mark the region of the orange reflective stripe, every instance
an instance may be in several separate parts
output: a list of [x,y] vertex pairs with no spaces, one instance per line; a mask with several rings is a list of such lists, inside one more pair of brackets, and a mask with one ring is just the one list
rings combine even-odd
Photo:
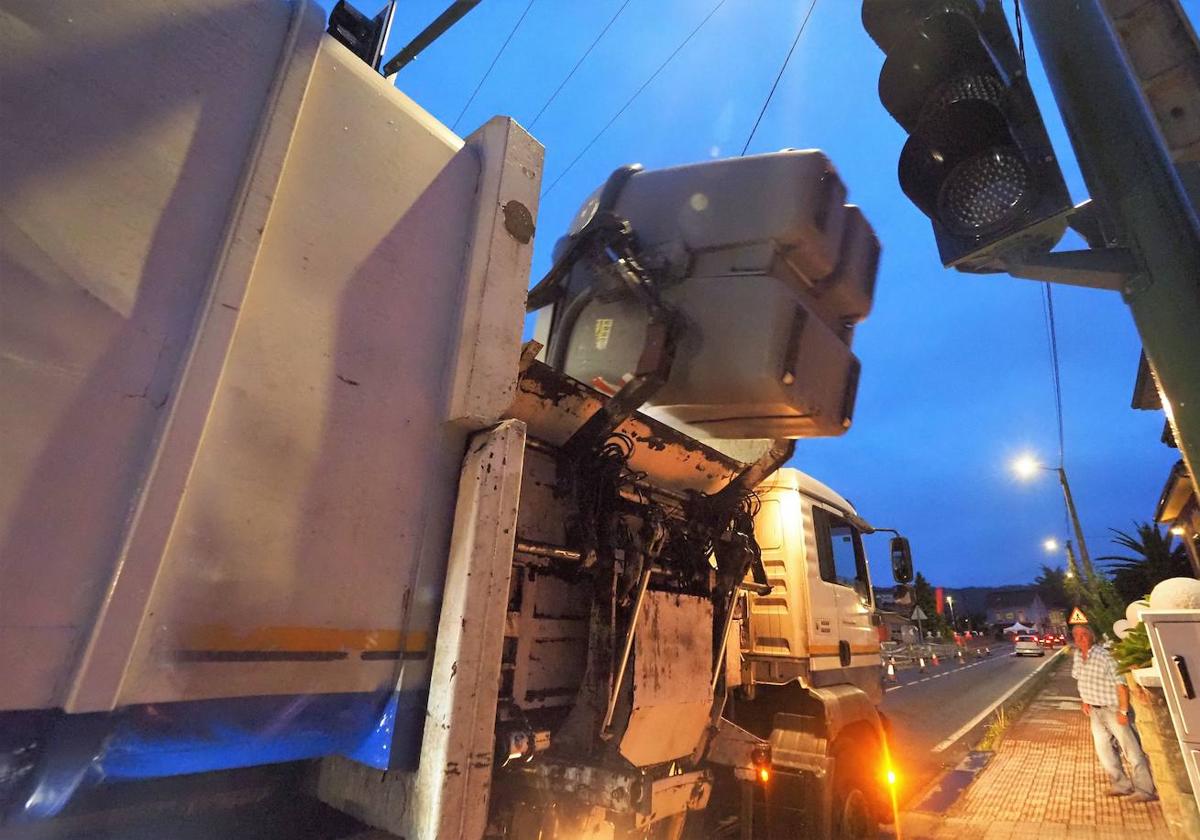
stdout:
[[357,629],[293,626],[276,626],[240,628],[223,625],[196,625],[186,629],[182,634],[180,647],[186,650],[221,651],[388,651],[421,652],[428,648],[428,637],[424,632],[406,633],[390,629]]

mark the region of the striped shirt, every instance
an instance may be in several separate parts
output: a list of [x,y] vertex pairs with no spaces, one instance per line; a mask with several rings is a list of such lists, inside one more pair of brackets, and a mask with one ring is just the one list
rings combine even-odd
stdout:
[[1090,649],[1086,662],[1078,649],[1073,653],[1072,676],[1077,682],[1079,695],[1082,701],[1091,705],[1116,708],[1119,704],[1116,686],[1124,684],[1123,678],[1118,674],[1115,660],[1104,647],[1095,646]]

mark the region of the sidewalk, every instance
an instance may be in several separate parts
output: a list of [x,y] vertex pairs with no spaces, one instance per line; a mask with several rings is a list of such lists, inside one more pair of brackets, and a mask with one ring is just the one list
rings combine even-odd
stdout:
[[1166,840],[1170,837],[1159,803],[1133,803],[1124,798],[1104,795],[1110,785],[1095,756],[1088,722],[1082,714],[1068,662],[1063,662],[1003,737],[995,753],[953,805],[940,814],[917,810],[902,814],[900,837],[904,840],[1074,840]]

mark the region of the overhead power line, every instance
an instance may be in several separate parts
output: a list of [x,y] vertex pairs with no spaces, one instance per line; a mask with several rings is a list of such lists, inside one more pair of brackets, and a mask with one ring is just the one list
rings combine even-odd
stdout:
[[589,150],[606,131],[612,126],[636,99],[683,49],[724,4],[727,0],[719,0],[709,12],[658,67],[639,87],[604,126],[595,134],[575,157],[557,176],[547,189],[542,193],[543,197],[548,195],[562,179]]
[[1059,455],[1059,466],[1063,465],[1065,452],[1064,441],[1063,401],[1062,397],[1061,368],[1057,340],[1057,332],[1051,285],[1044,282],[1044,292],[1045,310],[1051,360],[1052,383],[1054,395],[1057,426]]
[[781,80],[796,47],[813,13],[817,0],[812,1],[775,79],[741,151],[741,157],[745,155],[758,129],[762,119]]
[[600,41],[613,25],[632,0],[626,0],[600,31],[573,67],[556,88],[529,124],[530,130],[534,127],[546,110],[574,75]]
[[450,129],[454,131],[479,92],[527,15],[535,0],[530,0],[514,26],[503,43],[452,125]]

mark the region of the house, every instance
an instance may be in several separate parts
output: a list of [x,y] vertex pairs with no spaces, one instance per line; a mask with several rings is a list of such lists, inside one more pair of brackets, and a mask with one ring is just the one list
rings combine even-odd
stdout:
[[1048,610],[1048,626],[1046,629],[1050,632],[1060,633],[1066,635],[1069,629],[1067,623],[1067,609],[1060,607],[1050,607]]
[[1157,505],[1155,517],[1156,522],[1166,524],[1172,535],[1178,537],[1186,549],[1194,576],[1200,577],[1200,497],[1196,496],[1195,488],[1184,462],[1180,459],[1172,469]]
[[[1200,498],[1197,494],[1197,484],[1193,481],[1183,460],[1179,460],[1170,472],[1155,510],[1155,522],[1167,525],[1171,534],[1179,539],[1185,547],[1192,569],[1192,574],[1200,579]],[[1143,351],[1141,356],[1134,388],[1132,407],[1141,410],[1163,410],[1160,390]],[[1165,421],[1161,439],[1168,448],[1179,449],[1170,423]]]
[[895,596],[893,587],[873,586],[874,603],[877,610],[890,610],[895,608]]
[[882,625],[886,630],[888,638],[892,641],[901,643],[912,644],[918,642],[918,632],[916,624],[906,615],[894,611],[882,610],[876,610],[882,621]]
[[987,624],[994,631],[1010,626],[1015,622],[1031,627],[1038,632],[1046,632],[1053,629],[1049,609],[1034,587],[1021,588],[997,591],[990,593],[987,599]]

